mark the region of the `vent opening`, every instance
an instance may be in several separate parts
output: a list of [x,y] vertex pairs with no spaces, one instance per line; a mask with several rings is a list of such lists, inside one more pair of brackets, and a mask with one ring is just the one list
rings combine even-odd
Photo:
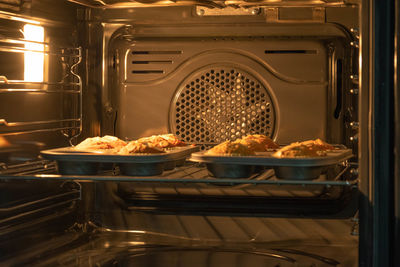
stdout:
[[134,70],[133,69],[132,74],[162,74],[165,72],[162,70]]
[[171,60],[149,60],[145,61],[147,60],[140,61],[136,60],[131,62],[133,63],[131,64],[171,64],[174,62]]
[[265,50],[265,54],[317,54],[317,50]]
[[275,120],[275,115],[273,103],[265,86],[261,83],[251,74],[239,69],[231,67],[214,67],[204,70],[187,78],[180,87],[177,93],[176,100],[170,114],[171,130],[181,138],[187,142],[199,144],[211,144],[220,143],[226,140],[234,140],[248,134],[263,134],[272,137],[274,132]]
[[132,51],[132,54],[136,55],[151,54],[182,54],[182,51]]

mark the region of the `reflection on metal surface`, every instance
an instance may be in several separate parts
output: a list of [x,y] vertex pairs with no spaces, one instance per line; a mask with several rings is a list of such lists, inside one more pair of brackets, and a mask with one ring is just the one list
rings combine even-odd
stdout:
[[335,266],[340,264],[341,263],[333,259],[322,257],[318,255],[309,253],[302,251],[291,249],[274,249],[275,251],[284,252],[292,254],[302,255],[317,259],[318,260],[327,264]]
[[286,0],[255,0],[251,1],[247,0],[235,0],[217,1],[209,0],[205,1],[195,0],[132,0],[129,1],[125,0],[68,0],[68,1],[90,7],[95,8],[124,8],[141,7],[150,6],[154,7],[159,6],[185,6],[196,5],[213,8],[234,7],[273,6],[335,6],[356,4],[356,1],[346,0],[300,0],[296,1]]
[[40,25],[41,23],[37,21],[31,19],[25,18],[27,17],[20,16],[16,14],[3,11],[0,11],[0,19],[5,19],[10,20],[23,22],[31,24]]
[[4,125],[8,127],[24,126],[28,125],[45,124],[55,123],[62,122],[69,122],[78,121],[81,119],[70,119],[56,120],[42,121],[24,122],[8,122],[4,119],[0,119],[0,125]]

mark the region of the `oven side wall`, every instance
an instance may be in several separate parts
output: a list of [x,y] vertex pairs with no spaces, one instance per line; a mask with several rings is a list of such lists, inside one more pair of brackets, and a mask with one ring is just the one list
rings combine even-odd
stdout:
[[[73,63],[60,54],[77,47],[76,22],[77,6],[67,2],[46,0],[35,0],[31,1],[20,1],[23,5],[16,1],[11,1],[9,6],[1,4],[0,17],[1,40],[0,73],[2,80],[0,84],[0,117],[3,121],[0,126],[0,138],[12,145],[12,151],[0,159],[1,175],[32,174],[55,171],[56,166],[40,157],[39,153],[41,149],[69,145],[68,140],[58,128],[64,128],[68,131],[75,131],[80,128],[70,124],[64,124],[63,120],[77,115],[78,109],[77,98],[79,94],[68,69]],[[77,212],[84,209],[80,206],[82,198],[80,185],[74,182],[52,181],[32,181],[1,179],[0,186],[0,262],[6,266],[21,265],[34,254],[49,255],[48,253],[76,240],[77,234],[61,236],[65,231],[76,223],[86,220],[85,213]],[[44,27],[44,50],[47,51],[44,57],[44,73],[43,82],[32,83],[24,80],[24,35],[22,31],[25,24],[39,25]],[[6,148],[1,143],[0,148],[1,154]]]

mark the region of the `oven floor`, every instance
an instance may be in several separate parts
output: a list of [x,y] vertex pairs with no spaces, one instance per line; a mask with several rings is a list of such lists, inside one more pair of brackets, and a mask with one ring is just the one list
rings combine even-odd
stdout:
[[[263,236],[247,241],[233,238],[225,239],[189,238],[172,234],[142,230],[112,230],[89,224],[82,228],[77,227],[58,236],[54,236],[46,241],[19,253],[13,257],[0,263],[4,266],[129,266],[191,266],[205,267],[224,266],[272,266],[276,267],[291,266],[341,266],[350,267],[357,266],[358,260],[357,256],[358,238],[349,234],[351,224],[350,220],[325,220],[268,218],[263,220],[267,226],[257,229]],[[241,234],[227,225],[231,235]],[[258,218],[250,218],[253,222],[253,227],[259,227],[255,222]]]

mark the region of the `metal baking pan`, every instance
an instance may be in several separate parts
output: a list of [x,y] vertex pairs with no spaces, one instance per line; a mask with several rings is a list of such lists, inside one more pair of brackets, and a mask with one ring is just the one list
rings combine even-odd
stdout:
[[[253,156],[239,156],[223,155],[219,156],[213,155],[208,155],[202,152],[193,153],[190,159],[192,161],[206,163],[209,171],[219,178],[237,178],[227,173],[230,172],[234,172],[234,169],[239,169],[240,171],[244,171],[244,166],[259,166],[272,167],[275,171],[276,177],[281,179],[298,180],[308,180],[317,179],[328,166],[334,165],[352,157],[352,150],[348,149],[339,149],[328,152],[327,156],[315,158],[276,158],[272,156],[274,152],[260,152]],[[218,169],[218,168],[222,169],[218,173],[210,169]],[[221,166],[226,169],[225,174],[221,167]]]
[[252,176],[255,172],[255,166],[251,165],[226,164],[225,164],[206,163],[206,166],[211,175],[217,178],[248,178]]
[[273,167],[274,171],[275,171],[275,175],[277,178],[289,180],[311,180],[318,179],[323,172],[324,169],[326,169],[326,166],[309,166],[305,167],[293,166],[277,166]]
[[200,148],[197,146],[187,145],[189,146],[184,146],[169,148],[167,148],[163,149],[167,152],[173,152],[170,157],[178,162],[178,161],[182,161],[182,159],[186,159],[187,158],[193,153],[199,151]]
[[190,146],[185,146],[169,148],[163,149],[166,151],[175,152],[171,155],[174,160],[166,162],[164,165],[164,170],[172,170],[176,167],[179,167],[184,165],[186,160],[191,154],[191,153],[199,151],[200,147],[194,146],[188,145]]
[[134,163],[136,162],[123,163],[121,162],[116,164],[119,166],[120,172],[122,175],[133,176],[151,176],[160,175],[163,173],[165,164],[167,162],[158,161],[160,162],[156,162],[148,163],[144,162]]
[[59,173],[66,175],[94,175],[98,173],[102,166],[112,164],[116,164],[119,168],[122,175],[137,176],[150,176],[162,174],[166,163],[173,162],[186,158],[194,151],[198,151],[197,147],[187,146],[189,147],[180,147],[176,149],[169,149],[164,153],[122,155],[90,151],[79,151],[75,150],[71,147],[53,149],[40,151],[44,158],[57,161]]

